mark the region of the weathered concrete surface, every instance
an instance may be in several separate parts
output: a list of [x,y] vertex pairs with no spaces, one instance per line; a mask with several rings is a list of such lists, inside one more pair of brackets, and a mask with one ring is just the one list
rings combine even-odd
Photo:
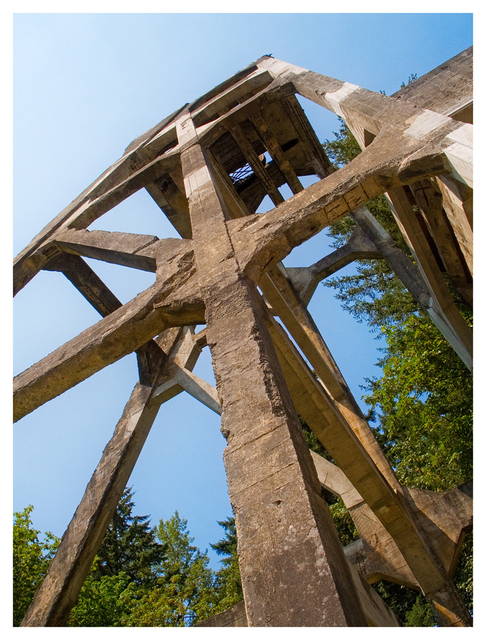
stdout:
[[[391,536],[343,472],[334,464],[312,452],[312,457],[322,486],[341,497],[355,524],[361,539],[348,545],[345,550],[348,558],[358,569],[360,574],[372,584],[378,580],[385,579],[414,588],[420,587],[404,557]],[[449,575],[453,575],[458,559],[465,533],[472,528],[472,481],[448,492],[434,492],[402,487],[415,516],[430,540],[437,554]]]
[[248,627],[244,602],[242,600],[223,612],[200,622],[195,625],[197,627]]
[[[440,308],[441,331],[469,369],[472,370],[472,331],[457,308],[433,254],[425,238],[404,187],[388,190],[391,206],[401,230],[409,244],[417,260],[417,264],[435,299],[435,304]],[[430,304],[431,309],[429,313],[433,313],[433,308]]]
[[[223,430],[229,441],[225,457],[241,549],[242,575],[249,625],[366,625],[358,594],[363,587],[349,568],[319,494],[320,486],[295,413],[296,406],[366,501],[373,520],[383,526],[416,581],[441,612],[440,625],[469,625],[471,621],[445,570],[446,554],[436,554],[438,517],[420,516],[432,508],[413,510],[356,406],[337,366],[298,295],[278,264],[293,248],[375,196],[388,192],[433,300],[431,315],[470,366],[471,336],[447,290],[432,241],[442,250],[450,277],[464,290],[460,259],[472,275],[472,127],[418,102],[388,97],[265,56],[201,98],[177,112],[131,144],[120,159],[36,237],[14,262],[15,291],[22,287],[39,269],[60,268],[106,318],[16,378],[15,417],[20,417],[127,353],[137,350],[142,385],[151,388],[150,403],[167,399],[185,388],[222,414]],[[219,398],[185,366],[174,361],[168,379],[156,381],[158,346],[150,340],[165,328],[205,322],[217,378]],[[159,240],[153,236],[86,231],[91,222],[142,187],[147,189],[184,239]],[[364,150],[352,163],[334,173],[293,94],[298,92],[343,117]],[[83,265],[82,255],[156,272],[156,284],[123,307]],[[258,285],[322,379],[318,383],[292,344],[273,321],[257,290]],[[442,196],[442,212],[419,200],[418,181],[434,180]],[[295,195],[261,216],[253,213],[266,193],[280,201],[278,188],[286,182]],[[435,242],[417,224],[416,203],[435,226]],[[299,176],[316,173],[322,180],[303,190]],[[448,255],[445,222],[459,250]],[[253,175],[237,178],[249,159]],[[267,167],[261,160],[266,150],[273,158]],[[121,464],[120,451],[111,462]],[[420,496],[413,506],[430,499]]]
[[428,229],[436,245],[442,261],[455,289],[467,304],[472,308],[473,296],[472,277],[473,273],[472,254],[472,230],[461,205],[461,223],[451,226],[450,219],[453,216],[446,213],[447,204],[436,179],[415,182],[411,187],[412,192],[421,210]]
[[451,595],[447,624],[461,624],[468,621],[468,615],[446,571],[426,535],[420,528],[399,492],[392,489],[386,482],[367,452],[322,386],[314,377],[300,355],[275,322],[270,330],[277,352],[295,407],[326,449],[336,461],[366,501],[373,514],[373,519],[381,522],[404,557],[424,593],[434,602],[442,602],[444,592]]
[[[359,574],[353,566],[349,566],[357,591],[361,606],[365,614],[368,626],[377,627],[397,627],[402,626],[397,617],[379,596],[376,592]],[[221,613],[211,617],[196,624],[197,627],[247,627],[248,625],[244,601],[238,603]]]
[[[228,442],[224,455],[230,498],[234,510],[239,542],[240,570],[249,626],[358,626],[366,624],[348,567],[327,509],[321,500],[315,471],[259,308],[261,304],[255,286],[243,278],[233,251],[226,225],[224,211],[202,150],[194,145],[181,156],[194,236],[202,243],[196,246],[195,257],[206,307],[207,339],[211,352],[222,410],[222,432]],[[273,595],[277,588],[278,600]]]
[[400,488],[389,463],[379,446],[361,412],[328,348],[312,318],[305,307],[296,295],[283,273],[283,269],[272,268],[260,281],[260,286],[266,298],[271,304],[275,313],[280,317],[289,332],[313,368],[322,384],[333,399],[335,408],[339,411],[365,448],[379,471],[384,477],[390,486],[400,492]]
[[402,88],[391,97],[405,99],[420,107],[458,119],[464,122],[472,123],[473,81],[473,46],[469,48]]
[[303,303],[308,305],[319,283],[324,279],[356,260],[382,258],[382,254],[358,225],[353,232],[346,244],[340,247],[320,260],[316,263],[308,267],[296,267],[287,269],[289,279],[297,291]]

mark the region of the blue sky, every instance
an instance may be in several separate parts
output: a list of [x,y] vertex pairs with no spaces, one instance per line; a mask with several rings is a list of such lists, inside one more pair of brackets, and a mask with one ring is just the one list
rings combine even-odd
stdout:
[[[193,100],[264,54],[389,95],[413,74],[421,75],[473,44],[472,14],[306,14],[109,14],[22,14],[13,16],[14,199],[13,252],[15,256],[53,218],[112,163],[132,140],[187,102]],[[105,446],[111,435],[138,376],[134,354],[103,370],[14,425],[13,510],[34,504],[34,527],[61,536],[71,518]],[[198,546],[204,550],[224,533],[217,523],[231,514],[221,453],[226,443],[219,430],[219,417],[183,393],[162,407],[130,481],[135,491],[136,514],[150,515],[153,524],[177,511],[185,518]],[[99,316],[61,273],[41,272],[14,300],[14,374],[20,372],[98,320]],[[377,343],[364,327],[345,314],[327,289],[320,285],[310,309],[357,399],[364,378],[376,375]],[[175,237],[175,232],[147,193],[137,194],[89,227]],[[91,266],[124,303],[153,282],[153,275],[92,261]],[[295,250],[285,262],[289,266],[305,266],[329,253],[326,238],[320,237],[303,250]],[[322,141],[339,128],[335,116],[303,101],[304,108]],[[206,349],[194,372],[212,382],[210,359]]]

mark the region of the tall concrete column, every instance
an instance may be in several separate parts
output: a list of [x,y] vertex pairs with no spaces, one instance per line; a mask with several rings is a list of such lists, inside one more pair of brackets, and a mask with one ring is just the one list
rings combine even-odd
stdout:
[[[212,178],[211,169],[202,149],[197,143],[182,152],[182,166],[194,237],[195,258],[206,308],[207,338],[211,350],[222,411],[222,431],[228,443],[224,456],[230,497],[235,513],[242,584],[249,626],[366,626],[366,619],[362,611],[349,569],[329,512],[321,497],[318,479],[282,374],[272,342],[264,323],[256,286],[242,276],[225,222],[224,203]],[[192,122],[186,120],[179,127],[187,142]]]

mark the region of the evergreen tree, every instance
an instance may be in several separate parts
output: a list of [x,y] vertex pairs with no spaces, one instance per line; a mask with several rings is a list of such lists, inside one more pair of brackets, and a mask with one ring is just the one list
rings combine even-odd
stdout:
[[401,484],[437,491],[446,491],[472,478],[472,431],[473,427],[472,404],[472,375],[437,329],[421,314],[411,316],[399,326],[382,328],[386,343],[383,359],[379,362],[383,369],[382,377],[367,380],[365,401],[375,409],[378,422],[375,434],[390,461]]
[[[228,607],[228,590],[217,584],[216,574],[209,568],[209,557],[195,546],[187,528],[187,521],[176,513],[166,521],[160,520],[158,527],[151,529],[148,516],[133,516],[132,490],[127,489],[124,493],[75,605],[65,626],[83,627],[189,626]],[[29,507],[21,513],[14,514],[14,626],[19,625],[38,587],[45,576],[59,540],[47,533],[45,543],[39,540],[39,531],[33,529],[30,514],[33,508]]]
[[157,567],[158,577],[156,585],[140,599],[124,622],[126,626],[170,626],[181,627],[193,625],[217,612],[218,596],[215,589],[214,575],[209,566],[209,557],[192,544],[194,540],[189,534],[186,520],[180,517],[177,511],[167,522],[161,519],[157,528],[157,536],[166,551],[164,558]]
[[96,566],[93,571],[92,578],[96,580],[106,576],[116,576],[122,571],[137,585],[147,587],[154,584],[158,575],[155,569],[164,559],[166,551],[164,545],[157,542],[155,529],[151,529],[148,516],[133,516],[132,512],[134,505],[132,488],[127,488],[122,495],[98,552]]
[[216,543],[211,545],[218,555],[224,556],[221,561],[223,567],[217,572],[216,579],[216,586],[220,599],[218,608],[222,611],[242,600],[243,596],[239,566],[237,547],[237,539],[235,521],[234,515],[217,523],[224,529],[225,537]]

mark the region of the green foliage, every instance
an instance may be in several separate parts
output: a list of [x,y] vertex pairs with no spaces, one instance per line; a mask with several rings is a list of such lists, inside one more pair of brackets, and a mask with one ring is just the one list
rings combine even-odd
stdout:
[[409,84],[413,82],[417,79],[417,75],[416,73],[412,73],[409,77],[407,83],[403,82],[401,84],[401,88],[403,88],[407,86]]
[[[166,521],[161,520],[156,528],[151,529],[147,516],[132,516],[133,503],[131,490],[127,489],[123,495],[103,542],[66,624],[70,627],[89,627],[188,626],[225,609],[242,598],[237,558],[234,519],[219,523],[226,529],[227,539],[215,544],[223,555],[231,555],[223,560],[223,568],[215,574],[209,567],[209,557],[195,546],[187,528],[187,521],[176,513]],[[45,542],[39,541],[39,531],[33,529],[30,517],[33,507],[28,507],[21,513],[14,513],[14,626],[19,625],[37,589],[46,573],[59,541],[48,533]]]
[[335,503],[330,505],[329,508],[334,521],[341,544],[345,546],[360,538],[359,535],[352,519],[341,498],[338,498]]
[[301,424],[304,435],[305,440],[311,451],[313,451],[324,458],[332,462],[333,462],[332,458],[320,442],[315,434],[310,428],[300,415],[298,415]]
[[435,617],[431,606],[423,595],[419,592],[398,584],[383,580],[374,584],[373,587],[397,616],[404,626],[409,627],[431,627],[435,626]]
[[361,148],[356,140],[349,130],[343,119],[339,118],[340,128],[338,132],[334,132],[335,140],[330,141],[326,141],[321,145],[329,159],[335,168],[340,168],[347,164],[361,152]]
[[418,305],[384,260],[361,260],[356,266],[356,274],[329,279],[323,286],[336,288],[337,292],[335,297],[341,301],[343,309],[349,312],[360,322],[366,321],[372,331],[378,332],[381,327],[394,325],[405,321],[410,314],[417,311]]
[[218,524],[223,527],[225,534],[225,538],[216,543],[211,545],[218,555],[228,556],[221,560],[223,567],[216,573],[216,586],[220,599],[218,605],[218,611],[223,611],[233,605],[242,600],[243,596],[237,550],[237,539],[235,523],[235,518],[232,516],[226,520],[218,521]]
[[473,532],[471,531],[466,535],[459,560],[454,574],[453,579],[465,604],[472,613],[473,609]]
[[129,616],[133,605],[133,600],[137,595],[137,586],[124,571],[116,575],[105,575],[98,579],[94,577],[93,571],[84,582],[76,606],[72,609],[66,625],[70,627],[112,627],[123,626],[121,622],[125,616]]
[[213,575],[207,564],[209,559],[199,558],[192,563],[185,575],[175,574],[168,579],[161,577],[155,587],[147,591],[139,600],[134,602],[130,615],[123,619],[123,626],[137,627],[142,626],[183,627],[194,624],[201,620],[214,614],[217,601],[213,586]]
[[472,375],[433,324],[420,315],[410,317],[399,326],[383,328],[387,346],[384,358],[379,362],[383,368],[383,376],[379,379],[367,380],[369,393],[364,400],[377,411],[379,426],[375,433],[402,484],[433,490],[448,490],[472,477]]
[[165,557],[159,566],[159,571],[169,580],[175,574],[183,576],[187,575],[193,562],[198,560],[203,557],[198,548],[192,545],[194,539],[190,537],[187,526],[187,520],[180,517],[177,510],[174,515],[169,519],[165,521],[161,519],[156,530],[157,537],[162,543],[166,549],[166,553]]
[[156,541],[155,529],[150,529],[148,516],[132,516],[132,510],[134,506],[132,489],[126,489],[120,500],[98,552],[98,559],[93,575],[93,579],[100,579],[104,576],[117,576],[122,570],[135,584],[146,587],[153,585],[158,577],[154,567],[163,560],[165,553],[164,545]]
[[215,589],[214,575],[209,566],[209,557],[195,546],[187,528],[187,520],[180,517],[177,511],[172,517],[165,521],[161,519],[156,530],[158,538],[165,550],[165,556],[156,568],[158,577],[154,587],[144,593],[134,604],[129,616],[124,617],[123,626],[147,626],[180,627],[192,625],[216,612],[219,597]]
[[159,576],[156,588],[142,598],[133,610],[128,626],[186,626],[211,615],[218,601],[214,588],[214,580],[213,573],[209,567],[209,557],[192,544],[194,539],[190,537],[187,527],[187,520],[181,518],[177,512],[167,521],[161,519],[157,528],[157,536],[167,553],[158,567]]
[[21,512],[14,512],[13,537],[13,626],[19,626],[36,591],[46,574],[51,560],[59,543],[58,539],[48,532],[43,542],[39,540],[40,532],[32,528],[31,514],[34,506],[30,505]]

